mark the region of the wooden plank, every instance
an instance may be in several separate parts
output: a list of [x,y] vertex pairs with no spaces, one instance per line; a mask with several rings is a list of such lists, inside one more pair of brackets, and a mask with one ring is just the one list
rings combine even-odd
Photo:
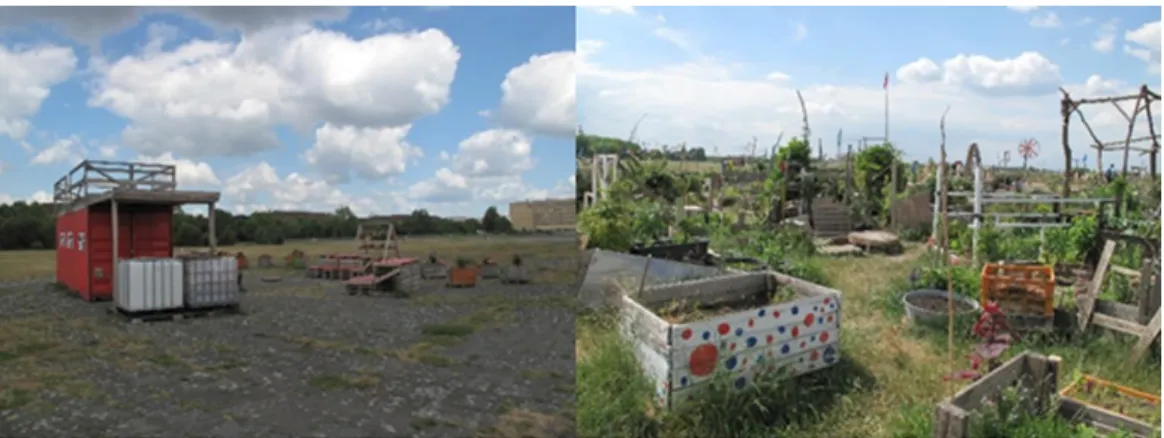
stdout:
[[1112,272],[1116,273],[1133,278],[1134,279],[1139,279],[1141,276],[1141,272],[1125,267],[1117,265],[1110,265],[1109,268]]
[[1146,327],[1140,324],[1102,313],[1096,311],[1092,317],[1094,325],[1100,326],[1131,335],[1139,337]]
[[1116,244],[1114,240],[1106,240],[1099,262],[1095,270],[1093,278],[1089,285],[1083,301],[1079,303],[1079,326],[1081,332],[1086,330],[1092,316],[1099,291],[1102,287]]
[[1140,334],[1140,338],[1133,350],[1131,354],[1131,361],[1134,363],[1142,359],[1145,354],[1156,337],[1160,334],[1161,328],[1161,315],[1158,309],[1152,319]]
[[650,305],[661,304],[679,300],[696,301],[704,305],[709,305],[743,299],[755,294],[767,292],[766,287],[765,273],[757,272],[745,274],[715,277],[695,280],[679,283],[662,285],[646,288],[638,298],[640,302]]

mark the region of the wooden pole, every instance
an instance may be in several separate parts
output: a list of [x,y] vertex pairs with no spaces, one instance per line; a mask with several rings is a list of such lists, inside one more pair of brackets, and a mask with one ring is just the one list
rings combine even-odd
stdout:
[[[951,269],[946,269],[946,281],[948,310],[947,360],[951,375],[954,371],[954,346],[955,316],[954,295]],[[940,251],[940,255],[947,266],[950,262],[949,244],[948,205],[948,183],[944,180],[941,184],[941,219],[943,236]],[[945,119],[950,107],[947,107],[942,116],[940,123],[941,138],[940,153],[940,165],[944,171],[947,162],[945,126]],[[955,395],[952,379],[947,381],[947,391],[951,396]],[[942,172],[944,178],[948,178],[949,172]]]
[[111,200],[111,215],[112,237],[112,259],[113,259],[111,276],[113,288],[114,302],[117,303],[118,277],[119,253],[120,242],[119,237],[119,212],[118,203],[115,198]]
[[216,232],[216,222],[215,218],[216,212],[216,203],[212,202],[208,204],[208,237],[211,256],[217,254],[218,250]]

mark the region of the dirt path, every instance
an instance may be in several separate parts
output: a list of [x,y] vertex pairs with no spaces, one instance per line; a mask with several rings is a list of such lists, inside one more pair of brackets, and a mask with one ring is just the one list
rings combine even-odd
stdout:
[[903,404],[926,402],[940,398],[945,386],[942,379],[946,355],[921,341],[903,334],[905,327],[900,320],[894,320],[883,314],[880,302],[888,286],[893,280],[907,277],[916,260],[923,254],[924,248],[915,248],[902,255],[890,257],[880,256],[826,260],[826,268],[833,274],[834,286],[842,292],[844,303],[842,347],[844,353],[868,369],[875,379],[877,388],[866,388],[832,411],[812,429],[811,434],[824,437],[888,437],[894,432],[889,429],[895,415]]

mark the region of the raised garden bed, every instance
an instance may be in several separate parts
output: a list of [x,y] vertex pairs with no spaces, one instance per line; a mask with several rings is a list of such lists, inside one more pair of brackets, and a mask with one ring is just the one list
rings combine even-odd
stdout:
[[1086,418],[1100,432],[1111,432],[1122,430],[1149,436],[1161,421],[1160,397],[1146,393],[1091,376],[1084,375],[1061,391],[1061,411],[1065,411],[1066,416]]
[[[1026,351],[1015,356],[1002,365],[938,404],[935,410],[933,438],[968,438],[973,412],[980,409],[987,403],[998,399],[1005,388],[1020,387],[1020,392],[1030,395],[1025,401],[1028,408],[1054,408],[1058,415],[1068,420],[1089,426],[1103,433],[1109,433],[1119,430],[1139,438],[1148,438],[1159,432],[1158,425],[1159,417],[1151,424],[1095,406],[1076,398],[1079,388],[1066,387],[1062,392],[1058,391],[1058,380],[1060,372],[1060,358]],[[1132,390],[1138,397],[1148,398],[1155,397]],[[1093,387],[1098,386],[1099,379],[1091,378]],[[1057,399],[1059,403],[1057,407],[1048,405]],[[1116,385],[1110,385],[1120,389],[1129,390]]]
[[693,398],[702,385],[718,372],[729,373],[735,388],[746,388],[760,373],[773,373],[779,377],[791,377],[830,366],[839,359],[841,293],[837,291],[773,271],[743,273],[655,286],[621,296],[619,303],[623,332],[634,345],[635,353],[645,373],[655,384],[657,401],[663,408],[672,408]]

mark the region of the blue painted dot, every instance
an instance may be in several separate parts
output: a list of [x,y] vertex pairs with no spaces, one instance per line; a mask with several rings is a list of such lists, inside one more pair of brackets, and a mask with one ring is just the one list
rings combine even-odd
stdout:
[[762,354],[761,354],[755,360],[757,364],[761,364],[765,362],[766,357]]
[[703,341],[704,340],[709,340],[711,335],[709,331],[704,331],[702,334]]
[[688,378],[686,377],[682,377],[680,380],[681,387],[682,386],[686,386],[688,383]]
[[735,368],[737,364],[737,360],[735,356],[731,356],[725,363],[727,369],[731,370]]
[[782,334],[785,333],[785,327],[783,326],[779,326],[777,329],[778,333]]
[[799,360],[800,363],[803,363],[804,361],[804,357],[800,357]]
[[757,344],[757,339],[754,337],[749,337],[746,342],[748,348],[753,347]]
[[788,344],[784,344],[781,349],[781,353],[784,354],[788,354],[790,351],[790,347]]
[[797,315],[798,313],[798,306],[794,306],[791,308],[791,312],[793,315]]
[[766,311],[765,309],[760,309],[758,312],[758,316],[763,317],[764,315],[765,317]]
[[735,335],[738,336],[742,336],[743,332],[742,328],[737,328],[735,331]]
[[742,389],[745,387],[746,383],[746,378],[741,376],[742,377],[738,377],[735,381],[735,387],[738,389]]
[[816,336],[814,335],[812,335],[810,340],[813,341],[817,340],[816,339]]
[[818,317],[817,319],[817,323],[819,324],[823,324],[824,319],[822,317]]

